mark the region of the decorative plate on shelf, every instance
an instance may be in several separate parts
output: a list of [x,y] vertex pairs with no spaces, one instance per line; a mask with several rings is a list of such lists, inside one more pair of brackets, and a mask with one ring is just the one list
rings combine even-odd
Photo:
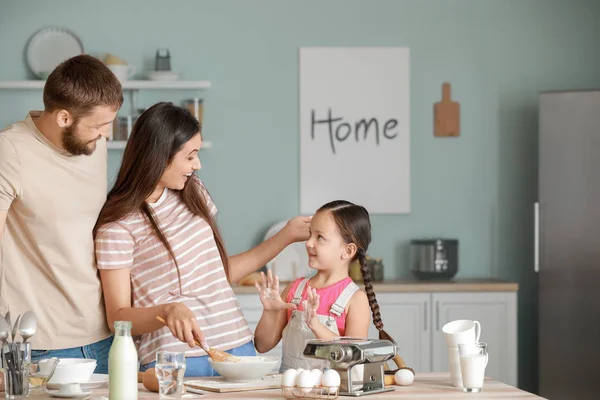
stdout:
[[39,30],[31,37],[27,45],[26,50],[27,63],[32,72],[40,79],[44,79],[61,63],[67,59],[84,53],[84,49],[81,41],[75,34],[66,28],[56,27],[52,27]]

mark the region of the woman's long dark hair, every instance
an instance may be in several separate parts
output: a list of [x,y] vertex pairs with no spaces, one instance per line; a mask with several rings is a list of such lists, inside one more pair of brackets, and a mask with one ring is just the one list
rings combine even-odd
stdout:
[[[188,141],[201,132],[201,128],[197,120],[186,110],[171,103],[162,102],[154,105],[140,115],[134,125],[123,155],[123,159],[115,184],[108,194],[107,200],[101,211],[93,232],[95,238],[101,226],[118,221],[131,213],[140,211],[150,223],[155,233],[169,252],[177,266],[177,261],[169,242],[157,223],[151,207],[145,202],[155,189],[161,177],[172,161],[174,156]],[[199,179],[193,173],[183,189],[178,191],[178,195],[190,211],[206,221],[211,226],[226,274],[229,280],[229,264],[222,237],[210,213],[201,190]],[[177,271],[180,280],[180,272],[178,266]]]
[[373,318],[373,322],[379,333],[379,338],[394,341],[389,334],[385,332],[380,310],[373,287],[369,270],[366,264],[366,256],[369,245],[371,241],[371,225],[368,211],[363,207],[344,200],[337,200],[328,203],[319,208],[316,212],[327,211],[331,212],[337,228],[345,243],[354,243],[357,247],[357,251],[351,262],[358,260],[360,264],[361,272]]

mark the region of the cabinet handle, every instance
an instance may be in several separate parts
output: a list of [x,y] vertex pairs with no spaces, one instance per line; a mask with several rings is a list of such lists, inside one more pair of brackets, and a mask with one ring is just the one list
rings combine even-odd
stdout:
[[439,301],[436,301],[436,330],[439,331]]
[[427,300],[424,304],[424,330],[427,331],[427,327],[428,325],[427,321],[428,317],[428,303]]
[[539,201],[534,204],[534,272],[539,273]]

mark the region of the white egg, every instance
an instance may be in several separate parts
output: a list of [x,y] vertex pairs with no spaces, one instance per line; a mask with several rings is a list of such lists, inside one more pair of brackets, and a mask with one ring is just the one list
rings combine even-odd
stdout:
[[311,372],[307,370],[304,370],[297,376],[296,381],[296,386],[300,388],[303,393],[307,393],[311,391],[315,384],[314,378]]
[[330,369],[323,373],[321,381],[322,386],[329,388],[329,393],[335,393],[341,383],[341,379],[339,374],[336,370]]
[[297,375],[297,371],[294,369],[288,369],[283,373],[281,382],[282,386],[287,387],[294,387],[296,382]]
[[395,373],[394,378],[395,381],[397,385],[406,386],[410,385],[413,383],[414,379],[414,375],[412,371],[408,369],[400,369]]
[[323,373],[320,369],[313,369],[310,371],[313,376],[314,380],[314,384],[317,385],[321,382],[321,380]]

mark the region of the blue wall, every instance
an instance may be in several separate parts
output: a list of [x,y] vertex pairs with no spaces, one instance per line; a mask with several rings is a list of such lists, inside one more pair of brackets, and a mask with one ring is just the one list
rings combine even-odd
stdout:
[[[219,220],[229,251],[236,254],[258,243],[270,225],[299,213],[298,94],[298,47],[303,46],[408,46],[411,52],[411,134],[412,214],[403,216],[373,216],[373,242],[369,253],[384,260],[386,278],[410,277],[407,262],[408,241],[413,237],[434,236],[457,237],[460,241],[460,278],[497,277],[520,282],[520,384],[526,388],[535,388],[536,374],[536,278],[533,272],[532,208],[537,196],[537,93],[542,90],[587,88],[600,86],[599,2],[592,0],[478,0],[280,1],[272,0],[156,1],[0,1],[0,80],[28,78],[22,52],[29,37],[39,28],[51,25],[68,27],[82,39],[87,53],[98,55],[109,51],[142,69],[150,67],[157,47],[170,48],[173,69],[182,73],[184,79],[210,80],[213,86],[205,93],[205,135],[214,148],[200,153],[204,168],[201,173],[220,210]],[[453,99],[462,103],[461,138],[437,139],[432,136],[432,106],[441,97],[441,82],[451,81]],[[40,91],[0,91],[0,126],[23,117],[28,109],[42,107]],[[187,92],[141,93],[142,106],[161,99],[177,101],[190,96]],[[113,179],[121,152],[111,152],[109,178]],[[365,190],[377,192],[364,181]]]

